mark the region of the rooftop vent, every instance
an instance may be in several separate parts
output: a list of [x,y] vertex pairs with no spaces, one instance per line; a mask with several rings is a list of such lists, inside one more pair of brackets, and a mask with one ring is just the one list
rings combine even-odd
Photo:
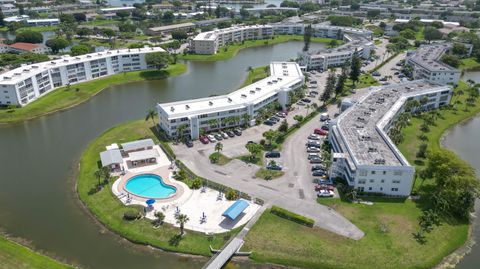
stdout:
[[282,78],[278,78],[278,81],[282,81]]
[[373,147],[369,147],[368,150],[368,152],[377,152],[378,151],[377,148]]
[[191,107],[189,105],[185,105],[185,109],[187,110]]
[[232,99],[230,98],[226,99],[229,101],[227,102],[232,102]]
[[254,90],[260,91],[262,89],[260,87],[256,87],[256,89]]
[[244,94],[241,94],[242,99],[243,98],[246,98],[248,96]]
[[213,104],[213,102],[211,101],[209,101],[209,105],[212,106]]
[[172,112],[175,110],[173,106],[170,108],[171,113]]
[[32,65],[31,67],[35,69],[40,67],[36,65]]
[[385,164],[385,159],[375,159],[374,164]]
[[255,94],[255,91],[254,90],[250,90],[250,94]]

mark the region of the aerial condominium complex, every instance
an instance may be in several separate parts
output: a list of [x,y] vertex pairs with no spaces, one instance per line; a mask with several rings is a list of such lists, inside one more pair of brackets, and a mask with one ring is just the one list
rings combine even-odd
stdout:
[[236,42],[241,42],[245,40],[265,39],[273,37],[273,28],[268,25],[254,25],[250,26],[236,26],[228,28],[199,33],[194,39],[190,41],[190,50],[197,54],[216,54],[219,48],[228,44]]
[[0,105],[19,105],[24,106],[59,87],[102,77],[123,72],[142,70],[148,68],[145,58],[146,54],[154,52],[163,52],[164,50],[159,47],[152,47],[150,48],[130,49],[112,50],[103,52],[93,53],[75,57],[65,56],[60,59],[23,66],[4,73],[0,75]]
[[[331,67],[338,67],[351,60],[354,55],[367,59],[370,55],[371,50],[375,48],[374,44],[371,41],[372,32],[368,30],[345,27],[341,27],[322,24],[312,25],[312,36],[319,37],[333,38],[343,40],[346,44],[330,49],[325,49],[314,51],[301,52],[299,55],[300,60],[300,64],[308,70],[316,69],[319,70],[326,70]],[[294,24],[296,23],[286,24],[281,23],[279,24],[273,24],[274,34],[290,34],[303,35],[307,26],[304,24]]]
[[431,84],[423,80],[402,83],[386,86],[371,87],[368,93],[345,111],[335,120],[330,123],[329,141],[332,145],[332,157],[331,178],[340,177],[346,179],[349,185],[362,192],[368,192],[381,193],[393,196],[406,196],[410,194],[413,182],[415,169],[408,162],[387,134],[399,115],[404,112],[406,101],[426,99],[426,103],[415,109],[434,109],[449,104],[452,91],[452,87],[448,85],[443,86]]
[[[457,84],[461,75],[461,71],[442,62],[441,57],[454,45],[450,43],[439,43],[431,45],[423,45],[416,50],[408,54],[405,62],[413,68],[413,77],[416,79],[424,79],[431,83],[444,84]],[[471,53],[471,45],[465,44],[470,51]]]
[[201,128],[207,131],[218,129],[237,126],[243,124],[250,124],[254,123],[254,119],[260,110],[269,104],[276,101],[285,109],[289,101],[289,92],[301,87],[304,83],[304,77],[297,63],[289,62],[272,62],[270,65],[270,76],[238,90],[226,95],[197,99],[168,103],[158,104],[157,107],[159,118],[159,125],[169,137],[176,137],[179,135],[177,131],[180,125],[186,127],[183,135],[188,135],[193,139],[199,138]]
[[327,70],[328,68],[341,66],[351,61],[353,56],[356,56],[365,59],[369,59],[371,52],[371,50],[375,48],[373,42],[361,35],[349,34],[344,34],[343,39],[347,43],[338,47],[330,49],[323,49],[315,51],[309,51],[300,53],[300,64],[306,67],[307,70]]

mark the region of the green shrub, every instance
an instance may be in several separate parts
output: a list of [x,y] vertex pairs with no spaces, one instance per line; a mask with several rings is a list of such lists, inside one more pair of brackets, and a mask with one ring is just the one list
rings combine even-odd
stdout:
[[201,185],[202,185],[202,181],[201,179],[197,177],[197,178],[194,179],[191,185],[191,188],[194,189],[200,189]]
[[284,209],[276,206],[272,206],[270,213],[274,214],[278,216],[305,226],[309,227],[313,227],[314,223],[314,220],[294,213]]
[[123,219],[128,221],[132,221],[140,218],[141,214],[140,214],[139,210],[134,209],[130,209],[126,211],[125,211],[123,215]]
[[154,226],[158,226],[162,224],[163,224],[165,217],[165,215],[161,212],[155,212],[155,215],[156,219],[152,221],[152,223]]
[[219,159],[219,153],[217,152],[212,153],[210,156],[209,154],[209,159],[212,164],[218,163]]
[[229,200],[234,200],[238,199],[238,195],[236,190],[235,192],[235,190],[230,188],[231,189],[228,189],[225,195],[226,199]]

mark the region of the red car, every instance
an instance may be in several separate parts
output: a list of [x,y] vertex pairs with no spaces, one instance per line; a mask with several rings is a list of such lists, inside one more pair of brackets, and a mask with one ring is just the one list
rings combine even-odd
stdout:
[[314,134],[325,136],[328,135],[328,131],[323,130],[319,128],[315,128],[317,129],[314,129]]
[[315,185],[315,191],[324,190],[332,191],[334,190],[334,186],[330,185],[319,184]]
[[199,138],[200,142],[204,144],[208,144],[209,142],[208,138],[205,136],[200,136]]

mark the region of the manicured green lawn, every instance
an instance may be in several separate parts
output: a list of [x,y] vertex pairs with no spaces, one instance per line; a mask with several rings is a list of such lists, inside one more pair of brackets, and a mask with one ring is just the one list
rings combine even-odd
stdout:
[[417,41],[421,41],[425,40],[424,31],[424,27],[421,27],[419,31],[417,33],[416,31],[415,40]]
[[480,64],[475,58],[471,57],[471,58],[462,59],[461,62],[460,67],[458,67],[462,70],[476,70],[480,69]]
[[[218,54],[208,55],[191,54],[183,55],[178,55],[178,59],[190,60],[211,61],[224,60],[229,59],[233,57],[237,54],[239,50],[250,47],[254,47],[259,46],[276,44],[285,42],[290,41],[303,41],[303,36],[297,35],[277,35],[272,39],[252,40],[248,40],[241,44],[234,44],[227,46],[227,50],[225,52],[224,48],[219,48]],[[335,39],[327,38],[323,38],[315,37],[311,39],[311,42],[317,42],[328,43]],[[337,39],[337,45],[343,44],[343,41]]]
[[7,239],[0,235],[0,268],[31,269],[60,269],[75,268],[61,263],[51,258],[35,252],[28,248]]
[[269,76],[269,66],[260,66],[262,67],[258,67],[254,68],[248,72],[248,76],[240,87],[240,88],[244,87]]
[[154,70],[146,71],[138,71],[118,74],[90,81],[72,85],[69,90],[65,87],[57,89],[22,108],[14,109],[0,109],[0,123],[11,123],[30,119],[68,108],[86,101],[103,90],[111,86],[125,83],[150,79],[160,79],[181,74],[186,71],[186,66],[181,64],[170,65],[167,69],[158,71]]
[[119,21],[113,20],[108,20],[104,19],[106,20],[95,20],[87,22],[81,23],[84,25],[94,26],[111,25],[115,25],[119,23]]
[[256,177],[264,179],[271,178],[269,179],[274,179],[280,177],[284,175],[284,171],[270,170],[262,168],[255,173],[255,175]]
[[443,257],[462,245],[466,240],[469,226],[465,224],[445,224],[435,229],[428,237],[427,243],[423,245],[416,242],[411,234],[417,231],[417,218],[421,212],[414,202],[408,200],[404,202],[377,202],[372,206],[346,203],[334,198],[321,199],[321,203],[331,206],[365,232],[365,237],[357,241],[340,236],[319,228],[310,228],[276,216],[266,211],[246,236],[246,242],[242,250],[253,251],[251,258],[258,262],[266,262],[305,268],[428,268],[435,266]]
[[24,31],[42,32],[49,31],[54,31],[58,29],[58,26],[34,26],[30,27],[26,27],[20,28],[15,31],[16,33],[20,33]]
[[376,86],[380,85],[376,79],[369,73],[365,73],[367,74],[361,74],[359,78],[359,79],[355,85],[355,87],[353,86],[353,82],[351,79],[347,79],[344,89],[346,90],[354,88],[357,89],[365,88],[371,86]]
[[[158,229],[153,228],[149,220],[139,220],[131,222],[123,220],[123,213],[130,208],[121,204],[111,191],[112,182],[100,191],[91,195],[89,192],[97,183],[94,173],[99,167],[99,153],[104,150],[106,145],[113,143],[121,143],[135,140],[143,138],[152,138],[158,144],[158,140],[151,129],[154,123],[142,119],[137,121],[129,122],[119,125],[108,130],[90,143],[82,155],[80,162],[80,169],[77,181],[77,190],[81,200],[95,216],[102,223],[111,230],[134,242],[151,245],[165,250],[186,253],[196,254],[210,256],[209,245],[217,249],[221,247],[228,238],[227,235],[238,232],[236,229],[228,234],[218,234],[209,239],[206,235],[191,231],[186,231],[186,235],[180,240],[176,240],[179,229],[170,225],[165,223]],[[189,221],[196,221],[192,219]]]
[[[441,109],[441,117],[437,118],[434,126],[430,126],[430,131],[424,134],[428,137],[428,141],[422,141],[418,138],[421,133],[419,127],[423,121],[421,119],[414,117],[411,120],[409,125],[403,128],[402,132],[404,136],[404,140],[398,147],[402,153],[411,164],[415,166],[417,170],[423,168],[424,163],[416,161],[416,154],[421,144],[425,142],[428,146],[428,150],[437,150],[441,147],[440,140],[444,133],[450,128],[464,120],[474,116],[480,112],[480,101],[479,99],[474,107],[468,107],[468,111],[465,111],[465,100],[467,97],[467,93],[458,97],[454,96],[452,99],[461,101],[462,103],[457,110],[447,109]],[[459,80],[459,86],[454,90],[457,91],[461,88],[464,92],[468,85],[464,82]],[[422,180],[417,180],[414,187],[418,187],[422,184],[427,184],[430,182],[422,182]],[[424,161],[422,158],[420,161]]]
[[220,153],[216,152],[212,153],[209,157],[210,158],[213,156],[217,156],[218,160],[215,164],[220,165],[224,165],[231,161],[231,159],[224,155]]

